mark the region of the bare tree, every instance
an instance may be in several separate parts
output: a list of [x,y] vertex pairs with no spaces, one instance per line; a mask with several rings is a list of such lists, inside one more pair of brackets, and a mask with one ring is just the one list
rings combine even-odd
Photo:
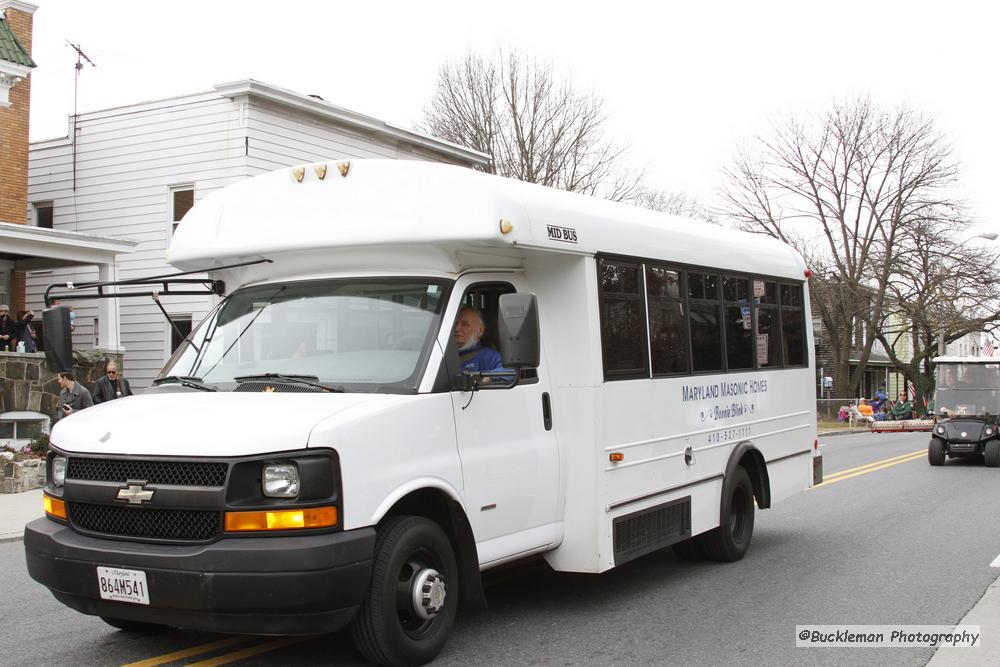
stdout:
[[631,204],[656,211],[712,223],[719,224],[717,215],[697,199],[682,192],[652,189],[645,187],[639,187],[631,198],[625,201]]
[[578,93],[569,80],[557,78],[550,65],[528,60],[518,53],[500,51],[494,60],[470,53],[460,61],[446,63],[440,70],[435,94],[428,108],[421,129],[437,137],[487,153],[492,157],[491,173],[617,201],[636,202],[642,186],[643,172],[624,165],[626,149],[605,137],[606,117],[601,99],[595,95]]
[[[948,196],[957,174],[948,146],[934,129],[930,120],[906,108],[885,112],[864,99],[835,105],[825,114],[804,120],[794,118],[774,127],[770,136],[759,139],[752,153],[744,150],[726,172],[727,186],[722,190],[723,213],[747,229],[777,237],[797,247],[805,255],[819,278],[811,281],[811,292],[833,352],[834,391],[842,397],[855,394],[887,310],[888,288],[903,256],[902,236],[913,226],[929,220],[942,225],[964,223],[960,206]],[[852,371],[851,358],[856,356],[859,362]]]
[[941,341],[950,342],[971,333],[996,331],[1000,324],[1000,255],[992,248],[973,243],[975,238],[965,225],[952,223],[947,226],[933,220],[926,220],[910,226],[902,237],[892,276],[887,286],[889,297],[878,335],[888,353],[894,368],[914,382],[917,402],[929,397],[934,385],[932,358],[936,355]]

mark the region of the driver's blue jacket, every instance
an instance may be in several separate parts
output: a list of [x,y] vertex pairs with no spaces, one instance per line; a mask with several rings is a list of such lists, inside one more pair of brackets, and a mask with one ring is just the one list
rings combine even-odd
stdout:
[[474,372],[497,371],[508,370],[502,367],[502,358],[499,352],[491,348],[482,346],[478,343],[468,350],[460,352],[461,370]]

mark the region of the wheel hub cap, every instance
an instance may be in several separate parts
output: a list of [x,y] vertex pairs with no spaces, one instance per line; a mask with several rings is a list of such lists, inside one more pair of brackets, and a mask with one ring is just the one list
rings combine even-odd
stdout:
[[413,597],[414,609],[417,615],[424,619],[429,619],[436,615],[444,606],[446,595],[446,587],[444,579],[436,570],[428,568],[419,572],[414,581],[413,590]]

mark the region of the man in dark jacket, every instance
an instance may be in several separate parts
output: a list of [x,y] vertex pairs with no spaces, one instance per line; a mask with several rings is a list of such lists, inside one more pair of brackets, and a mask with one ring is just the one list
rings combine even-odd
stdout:
[[72,414],[76,411],[95,405],[90,392],[80,383],[76,381],[71,371],[57,373],[57,380],[60,387],[59,406],[54,416],[54,421],[58,421],[63,418]]
[[98,379],[95,385],[95,390],[93,396],[94,403],[97,404],[126,396],[132,395],[132,391],[129,384],[128,380],[121,376],[118,366],[115,361],[110,361],[106,367],[106,375]]

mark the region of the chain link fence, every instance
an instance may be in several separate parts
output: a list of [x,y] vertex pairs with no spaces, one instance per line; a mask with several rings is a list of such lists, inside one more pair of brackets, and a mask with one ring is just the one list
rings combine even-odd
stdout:
[[[835,425],[839,424],[848,425],[847,418],[847,409],[852,403],[857,401],[857,399],[847,398],[828,398],[826,399],[817,399],[817,422],[826,425]],[[843,412],[840,408],[844,408]]]

